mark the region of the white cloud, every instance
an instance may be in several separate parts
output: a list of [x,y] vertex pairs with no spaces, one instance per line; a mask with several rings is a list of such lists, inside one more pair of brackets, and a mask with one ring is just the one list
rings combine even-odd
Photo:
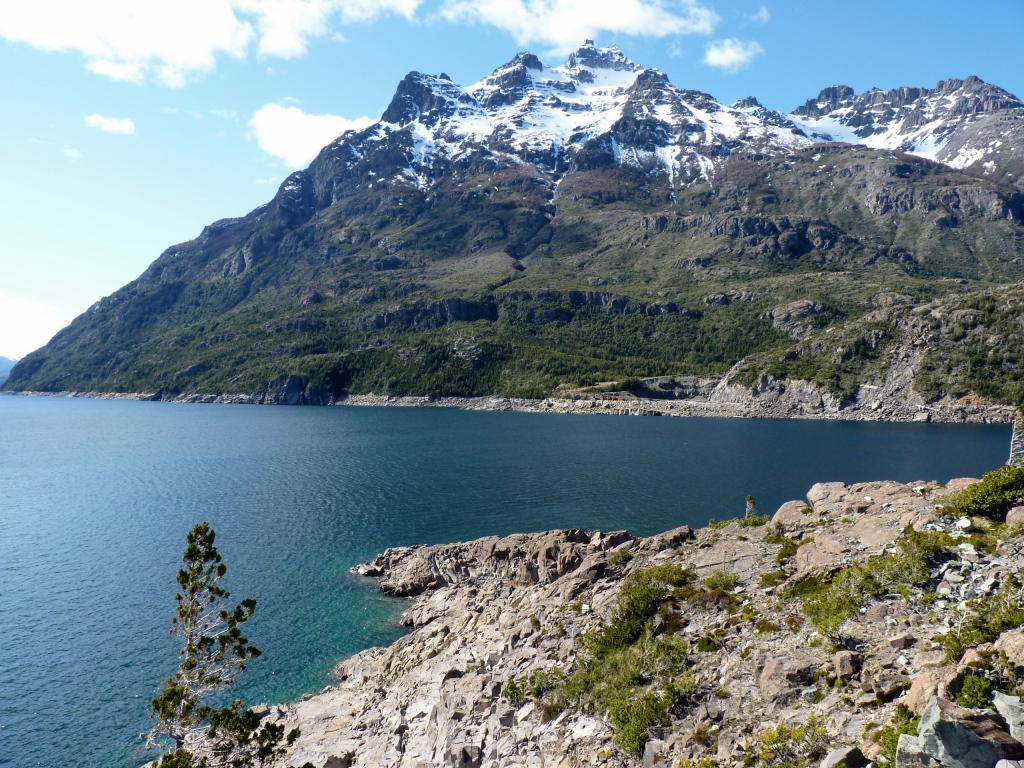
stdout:
[[80,150],[74,147],[66,146],[63,150],[63,154],[68,158],[74,160],[80,159],[83,156]]
[[749,15],[748,20],[762,24],[767,24],[771,18],[771,14],[767,7],[762,5],[755,13]]
[[658,37],[681,34],[711,34],[720,19],[715,12],[695,0],[445,0],[439,14],[448,21],[464,21],[490,24],[511,34],[518,44],[540,43],[551,47],[553,52],[562,53],[576,48],[587,38],[596,38],[601,32]]
[[21,298],[0,294],[0,355],[17,359],[46,344],[54,334],[68,324],[72,318],[57,308],[41,303]]
[[316,155],[320,149],[348,130],[364,128],[373,122],[369,117],[361,117],[350,119],[330,114],[317,115],[307,113],[297,107],[271,103],[265,105],[253,114],[249,121],[249,125],[255,135],[259,147],[268,154],[281,160],[291,168],[305,167]]
[[386,14],[397,14],[411,19],[423,0],[146,0],[91,0],[87,2],[69,2],[65,0],[34,0],[30,3],[7,3],[0,7],[0,38],[52,52],[76,52],[85,57],[88,70],[115,80],[136,83],[155,78],[169,87],[181,87],[190,79],[215,69],[218,57],[245,58],[255,42],[259,54],[288,58],[305,55],[310,39],[331,33],[333,24],[369,21]]
[[734,73],[749,65],[755,57],[764,53],[762,46],[755,41],[742,41],[735,38],[727,38],[713,41],[707,45],[703,61],[707,65],[730,73]]
[[89,127],[96,128],[104,133],[126,135],[133,135],[135,132],[135,126],[133,120],[129,118],[107,117],[96,113],[85,115],[84,120],[85,125]]

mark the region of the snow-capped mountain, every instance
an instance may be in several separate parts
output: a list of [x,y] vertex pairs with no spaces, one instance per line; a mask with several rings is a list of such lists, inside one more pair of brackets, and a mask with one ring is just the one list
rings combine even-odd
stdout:
[[462,88],[444,74],[435,76],[412,72],[402,80],[392,101],[379,122],[361,132],[347,134],[327,148],[327,152],[347,154],[350,168],[385,147],[402,147],[405,163],[400,175],[420,188],[429,186],[443,168],[481,154],[499,162],[531,163],[555,180],[566,171],[619,164],[633,166],[646,171],[664,171],[676,183],[713,178],[716,162],[736,151],[781,152],[804,146],[811,142],[790,120],[749,98],[728,107],[706,93],[674,87],[663,73],[630,61],[617,47],[598,48],[589,40],[558,67],[549,67],[533,54],[523,52],[478,82]]
[[826,88],[792,113],[789,118],[815,140],[855,143],[877,149],[900,150],[938,161],[955,168],[969,168],[988,175],[1005,174],[1016,180],[1024,167],[1024,102],[1003,89],[972,76],[965,79],[942,80],[935,88],[903,87],[886,92],[876,88],[857,95],[849,86],[839,85]]

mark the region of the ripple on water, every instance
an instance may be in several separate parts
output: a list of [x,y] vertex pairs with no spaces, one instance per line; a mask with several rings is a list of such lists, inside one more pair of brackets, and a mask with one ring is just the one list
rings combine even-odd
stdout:
[[250,700],[282,700],[322,686],[340,657],[399,636],[396,615],[403,603],[383,596],[346,569],[388,546],[461,540],[489,534],[572,526],[631,529],[639,534],[739,514],[747,492],[767,511],[819,480],[940,479],[978,473],[1003,461],[1009,428],[632,418],[465,412],[430,409],[255,408],[61,399],[0,397],[5,449],[0,471],[0,766],[82,765],[127,768],[146,759],[135,736],[147,727],[146,704],[175,662],[175,647],[166,630],[173,606],[174,578],[186,530],[200,519],[213,523],[230,570],[228,584],[240,596],[258,596],[260,606],[249,633],[266,653],[247,674],[240,692]]

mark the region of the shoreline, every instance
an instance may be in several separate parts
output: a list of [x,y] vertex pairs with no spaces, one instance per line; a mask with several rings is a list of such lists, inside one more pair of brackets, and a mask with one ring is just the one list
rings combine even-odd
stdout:
[[[646,537],[627,532],[568,529],[494,536],[450,544],[391,547],[350,572],[375,580],[380,592],[410,600],[400,620],[409,631],[389,646],[366,649],[339,662],[324,690],[259,710],[274,723],[302,731],[276,768],[308,761],[324,768],[410,768],[421,765],[522,766],[671,766],[707,758],[723,765],[738,764],[775,724],[816,720],[822,724],[820,754],[851,755],[855,766],[880,759],[884,745],[871,731],[893,720],[901,704],[918,716],[938,708],[947,729],[962,721],[950,703],[972,667],[947,657],[932,638],[954,626],[957,602],[996,595],[1002,576],[1024,564],[1024,546],[1018,537],[966,531],[962,520],[943,512],[943,498],[978,481],[963,477],[949,481],[820,483],[752,525],[738,519],[696,529],[686,525]],[[692,585],[668,595],[650,620],[652,635],[681,643],[682,657],[659,656],[675,680],[683,673],[693,689],[653,727],[644,726],[639,742],[625,742],[604,702],[592,711],[557,698],[559,686],[588,664],[586,640],[614,620],[616,602],[631,576],[677,567],[689,572]],[[839,622],[860,640],[855,652],[824,644],[814,617],[784,588],[896,553],[911,535],[934,536],[951,554],[927,565],[927,577],[905,594],[863,595],[860,610],[839,611]],[[1000,632],[994,648],[1005,649],[1016,666],[1024,665],[1024,627]],[[900,755],[925,754],[932,725],[924,724],[909,741],[899,737]],[[1022,735],[1017,721],[985,731],[994,744],[1017,744]],[[634,655],[650,652],[645,640],[629,647]],[[646,682],[628,692],[635,697],[648,690]],[[975,547],[978,537],[989,537],[988,547]],[[692,739],[703,728],[712,738]],[[714,587],[726,575],[729,585]]]
[[781,419],[902,423],[945,423],[1012,424],[1016,410],[1010,405],[967,403],[960,402],[928,405],[899,402],[882,405],[876,402],[868,406],[856,405],[844,408],[827,407],[819,403],[803,403],[781,398],[769,399],[752,396],[743,399],[715,400],[700,398],[683,399],[629,398],[518,398],[498,396],[399,396],[372,394],[350,395],[342,399],[312,400],[300,398],[284,399],[268,397],[267,393],[205,394],[195,393],[169,396],[162,393],[0,391],[0,395],[27,397],[51,397],[170,402],[175,403],[247,405],[310,405],[355,407],[450,408],[473,411],[494,411],[538,413],[721,418]]

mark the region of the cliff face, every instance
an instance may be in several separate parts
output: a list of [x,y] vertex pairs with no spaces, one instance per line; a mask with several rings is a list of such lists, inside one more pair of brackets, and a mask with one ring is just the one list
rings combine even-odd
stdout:
[[[571,530],[488,538],[464,544],[391,549],[356,569],[390,594],[414,596],[402,619],[411,632],[389,647],[366,650],[338,665],[335,684],[294,704],[271,708],[267,716],[303,730],[287,762],[320,766],[675,766],[708,759],[715,765],[766,766],[790,753],[796,766],[815,764],[828,754],[831,766],[897,759],[896,765],[992,766],[997,758],[1020,758],[1024,712],[1015,696],[994,695],[1002,717],[959,706],[993,707],[991,689],[979,704],[968,695],[975,687],[1024,673],[1024,631],[1004,625],[980,641],[965,634],[981,605],[1019,604],[1021,597],[1016,575],[1024,564],[1024,539],[1010,531],[950,516],[941,499],[975,481],[958,480],[948,483],[815,484],[804,499],[787,503],[769,520],[734,521],[695,531],[685,526],[653,537]],[[979,758],[949,756],[965,745]]]

